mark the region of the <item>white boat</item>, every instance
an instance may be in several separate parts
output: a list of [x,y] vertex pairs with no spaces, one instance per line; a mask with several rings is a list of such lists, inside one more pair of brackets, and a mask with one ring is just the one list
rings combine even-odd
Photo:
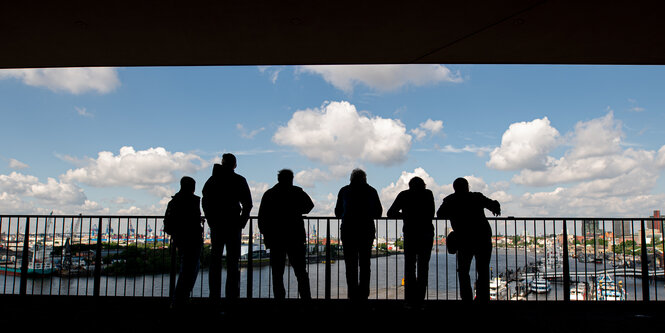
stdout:
[[538,278],[538,279],[530,281],[528,285],[529,287],[529,291],[535,293],[548,293],[551,289],[550,283],[546,280],[541,278]]
[[490,280],[489,289],[490,300],[508,300],[508,290],[505,282],[499,277]]
[[587,287],[586,283],[578,283],[574,285],[573,285],[570,290],[570,300],[573,301],[582,301],[587,300]]
[[618,284],[610,277],[605,275],[598,278],[596,282],[596,286],[595,295],[596,300],[609,301],[624,301],[626,298],[626,293],[620,280]]

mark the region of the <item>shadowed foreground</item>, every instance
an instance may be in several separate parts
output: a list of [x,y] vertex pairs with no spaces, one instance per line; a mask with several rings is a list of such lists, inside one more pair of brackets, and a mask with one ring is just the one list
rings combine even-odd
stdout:
[[160,298],[48,296],[29,296],[1,295],[0,300],[0,326],[5,327],[25,327],[31,329],[47,329],[51,330],[116,332],[121,331],[162,331],[201,330],[208,327],[219,330],[230,327],[250,332],[261,330],[280,331],[286,329],[299,332],[338,331],[349,329],[368,331],[391,331],[410,328],[420,331],[450,329],[457,327],[467,330],[472,328],[503,332],[617,332],[629,330],[637,332],[661,328],[665,320],[665,302],[624,302],[620,303],[574,302],[567,304],[560,302],[493,302],[484,306],[463,304],[457,301],[427,301],[423,307],[418,309],[406,308],[403,301],[378,300],[356,305],[344,300],[316,300],[304,302],[298,300],[244,299],[231,303],[224,301],[215,304],[205,299],[194,299],[191,305],[185,310],[177,312],[169,309],[168,299]]

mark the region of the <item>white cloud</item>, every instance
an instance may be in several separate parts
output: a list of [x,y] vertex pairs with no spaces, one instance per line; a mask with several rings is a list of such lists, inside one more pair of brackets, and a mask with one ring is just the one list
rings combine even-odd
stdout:
[[253,130],[250,131],[246,129],[243,125],[238,123],[237,125],[236,123],[236,127],[240,133],[241,137],[249,139],[253,139],[257,134],[265,130],[265,128],[263,127]]
[[443,128],[443,122],[440,120],[436,120],[428,119],[426,122],[420,123],[419,127],[411,130],[411,134],[412,132],[417,140],[421,140],[425,138],[429,134],[433,134],[431,135],[437,134],[441,132]]
[[302,186],[308,188],[314,187],[316,182],[322,181],[326,181],[332,179],[333,177],[329,172],[323,171],[317,168],[313,168],[315,169],[302,170],[296,173],[294,177],[294,184]]
[[429,65],[409,64],[407,65],[320,65],[302,66],[298,67],[297,72],[317,74],[322,76],[324,80],[331,84],[335,87],[348,93],[352,92],[355,86],[361,84],[373,90],[383,92],[394,91],[407,85],[420,86],[442,82],[450,82],[457,83],[463,81],[459,73],[454,73],[444,66],[436,64]]
[[121,85],[118,77],[116,69],[112,68],[94,67],[96,68],[57,68],[35,69],[8,69],[0,70],[0,79],[5,79],[12,78],[20,80],[26,85],[38,87],[44,87],[57,92],[62,91],[74,94],[79,94],[94,91],[103,94],[111,92]]
[[10,158],[9,161],[9,167],[12,169],[19,170],[29,168],[29,165],[28,165],[13,158]]
[[535,170],[543,169],[546,165],[548,160],[547,155],[558,144],[559,132],[554,128],[550,126],[549,118],[545,117],[541,119],[536,119],[530,122],[522,122],[511,124],[508,129],[503,135],[500,147],[493,150],[490,154],[490,159],[487,163],[488,167],[500,170],[516,170],[525,168]]
[[93,114],[89,113],[85,107],[75,107],[75,109],[78,115],[86,117],[93,117]]
[[137,188],[151,188],[176,182],[184,175],[194,173],[203,168],[207,167],[208,163],[198,156],[194,154],[179,152],[172,153],[160,147],[137,151],[132,147],[125,146],[120,149],[119,154],[115,155],[111,152],[105,151],[99,152],[96,159],[88,158],[84,167],[68,170],[61,178],[66,181],[76,181],[97,187],[126,186]]
[[[3,193],[3,198],[8,202],[15,202],[24,201],[23,197],[37,200],[44,205],[57,206],[70,206],[83,205],[87,199],[82,189],[73,183],[62,182],[52,178],[48,178],[46,183],[40,182],[38,178],[34,176],[21,174],[22,173],[13,172],[8,175],[0,175],[0,193]],[[26,202],[24,208],[30,206]]]
[[404,161],[411,146],[411,136],[407,134],[405,126],[398,120],[361,115],[354,106],[347,102],[332,102],[324,104],[320,109],[308,109],[295,112],[287,125],[279,128],[272,138],[277,144],[293,147],[309,159],[325,164],[331,167],[345,168],[349,165],[358,163],[367,162],[382,165],[392,165]]
[[659,152],[622,148],[622,141],[623,135],[620,122],[614,120],[613,113],[609,112],[606,116],[584,122],[578,122],[573,133],[566,135],[566,139],[572,148],[559,158],[548,157],[545,170],[523,170],[513,178],[514,183],[533,186],[545,186],[557,184],[599,180],[606,182],[612,182],[615,177],[625,178],[630,174],[639,174],[650,182],[654,182],[658,175],[656,168],[663,166],[659,163]]

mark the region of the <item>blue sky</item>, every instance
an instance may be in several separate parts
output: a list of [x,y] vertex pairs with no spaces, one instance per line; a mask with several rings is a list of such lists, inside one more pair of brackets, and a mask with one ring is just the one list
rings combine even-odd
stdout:
[[504,216],[649,216],[654,209],[665,209],[665,184],[661,176],[665,167],[665,68],[645,66],[577,66],[393,65],[389,66],[324,66],[91,68],[0,70],[0,214],[36,213],[87,214],[162,214],[169,197],[177,191],[179,178],[187,174],[197,179],[197,195],[222,153],[231,152],[238,156],[238,172],[249,180],[256,208],[264,191],[275,183],[277,170],[290,167],[296,174],[296,182],[314,198],[316,215],[330,215],[338,189],[347,183],[350,170],[358,166],[367,170],[369,182],[380,192],[385,211],[413,175],[422,176],[438,202],[453,190],[450,185],[456,177],[468,177],[472,188],[502,202]]

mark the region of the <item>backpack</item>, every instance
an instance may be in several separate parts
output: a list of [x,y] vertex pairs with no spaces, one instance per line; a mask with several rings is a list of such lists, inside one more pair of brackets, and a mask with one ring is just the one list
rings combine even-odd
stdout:
[[165,233],[173,237],[176,232],[178,220],[177,213],[177,200],[174,196],[169,202],[167,206],[163,221],[163,228]]

